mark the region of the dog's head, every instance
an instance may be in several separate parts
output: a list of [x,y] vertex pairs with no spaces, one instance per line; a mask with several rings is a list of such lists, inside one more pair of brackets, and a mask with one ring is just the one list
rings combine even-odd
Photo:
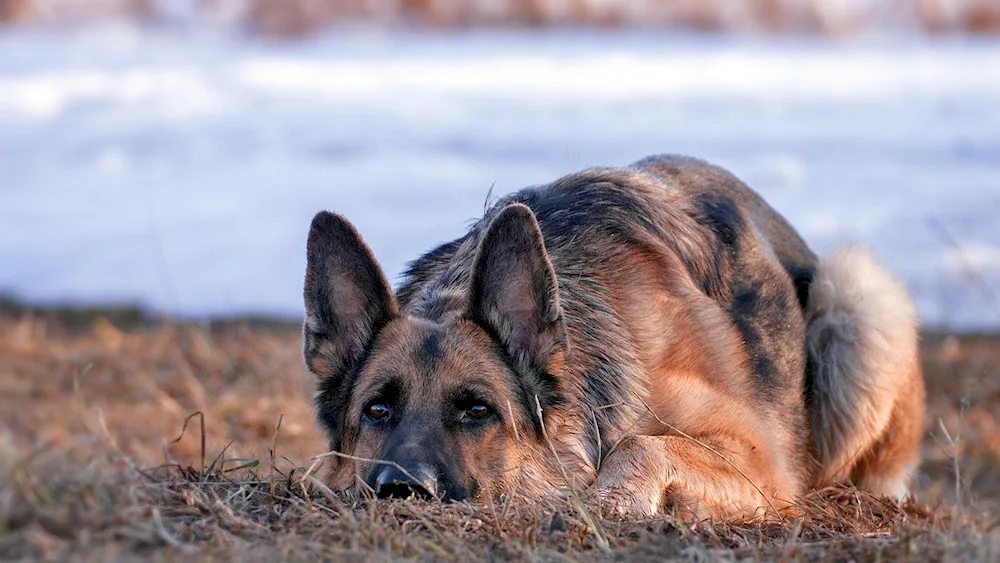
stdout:
[[545,448],[544,423],[535,413],[560,402],[560,376],[567,347],[556,281],[535,216],[528,207],[515,203],[500,212],[482,235],[467,285],[463,311],[438,322],[402,313],[384,274],[355,228],[341,216],[327,212],[317,214],[310,227],[305,288],[304,358],[307,366],[319,379],[318,418],[330,438],[330,448],[342,454],[334,463],[333,485],[346,489],[363,482],[380,497],[419,495],[454,500],[483,498],[529,479],[537,487],[553,476],[542,468]]

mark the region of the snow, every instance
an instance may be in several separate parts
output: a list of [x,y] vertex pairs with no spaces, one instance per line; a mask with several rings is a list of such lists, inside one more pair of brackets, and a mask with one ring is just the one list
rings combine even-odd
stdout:
[[8,31],[0,34],[0,292],[37,302],[138,302],[161,312],[193,317],[250,313],[299,317],[306,231],[313,213],[329,207],[353,219],[392,278],[398,276],[407,260],[459,234],[482,210],[488,192],[502,194],[590,166],[626,164],[649,154],[668,152],[693,155],[721,164],[748,182],[792,222],[819,253],[853,241],[866,244],[911,287],[925,325],[969,330],[1000,327],[1000,322],[1000,124],[1000,42],[903,37],[824,43],[800,39],[704,38],[660,33],[506,32],[441,34],[333,32],[318,40],[289,44],[259,42],[207,32],[107,27],[63,35]]

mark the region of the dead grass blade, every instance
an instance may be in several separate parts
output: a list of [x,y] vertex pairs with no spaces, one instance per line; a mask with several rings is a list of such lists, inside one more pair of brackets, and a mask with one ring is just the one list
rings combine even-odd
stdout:
[[603,530],[586,507],[578,493],[556,449],[547,432],[544,421],[542,408],[538,396],[535,396],[536,412],[544,438],[566,485],[574,507],[593,534],[600,549],[606,552],[610,550],[610,544]]
[[182,429],[180,435],[169,443],[178,443],[184,436],[190,420],[195,417],[199,417],[200,421],[200,460],[201,462],[200,469],[203,474],[206,470],[205,462],[206,458],[206,429],[204,413],[202,411],[198,411],[191,414],[184,419]]

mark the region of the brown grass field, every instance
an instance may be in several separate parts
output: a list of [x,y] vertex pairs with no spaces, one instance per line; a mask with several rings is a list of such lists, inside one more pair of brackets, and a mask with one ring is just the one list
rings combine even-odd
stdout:
[[0,560],[142,561],[259,560],[509,560],[558,561],[569,560],[996,561],[1000,555],[1000,424],[1000,336],[924,334],[923,361],[929,391],[924,457],[915,499],[901,505],[846,489],[818,490],[802,501],[800,516],[783,523],[734,525],[661,519],[643,522],[616,522],[568,501],[530,501],[516,496],[489,506],[408,501],[348,502],[321,485],[313,457],[324,452],[324,442],[312,420],[309,379],[300,359],[298,330],[295,326],[246,322],[177,324],[95,315],[73,316],[23,311],[0,314]]

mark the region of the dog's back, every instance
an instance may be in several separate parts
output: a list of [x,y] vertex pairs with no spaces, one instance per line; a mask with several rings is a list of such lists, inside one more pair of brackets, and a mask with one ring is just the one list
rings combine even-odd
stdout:
[[923,428],[924,388],[918,359],[916,311],[904,287],[887,272],[860,246],[847,247],[820,261],[788,222],[762,199],[729,172],[699,160],[674,156],[653,156],[635,165],[665,179],[667,183],[697,198],[721,192],[738,204],[795,284],[799,301],[807,316],[807,366],[805,391],[818,473],[813,480],[815,485],[852,481],[868,491],[900,498],[907,493],[908,483],[919,460],[919,440]]
[[743,210],[753,227],[768,244],[796,286],[798,297],[803,308],[808,298],[808,289],[817,266],[817,258],[791,225],[756,193],[728,171],[701,160],[688,157],[672,155],[659,155],[640,160],[634,166],[660,177],[669,185],[693,197],[710,197],[714,194],[723,194]]

